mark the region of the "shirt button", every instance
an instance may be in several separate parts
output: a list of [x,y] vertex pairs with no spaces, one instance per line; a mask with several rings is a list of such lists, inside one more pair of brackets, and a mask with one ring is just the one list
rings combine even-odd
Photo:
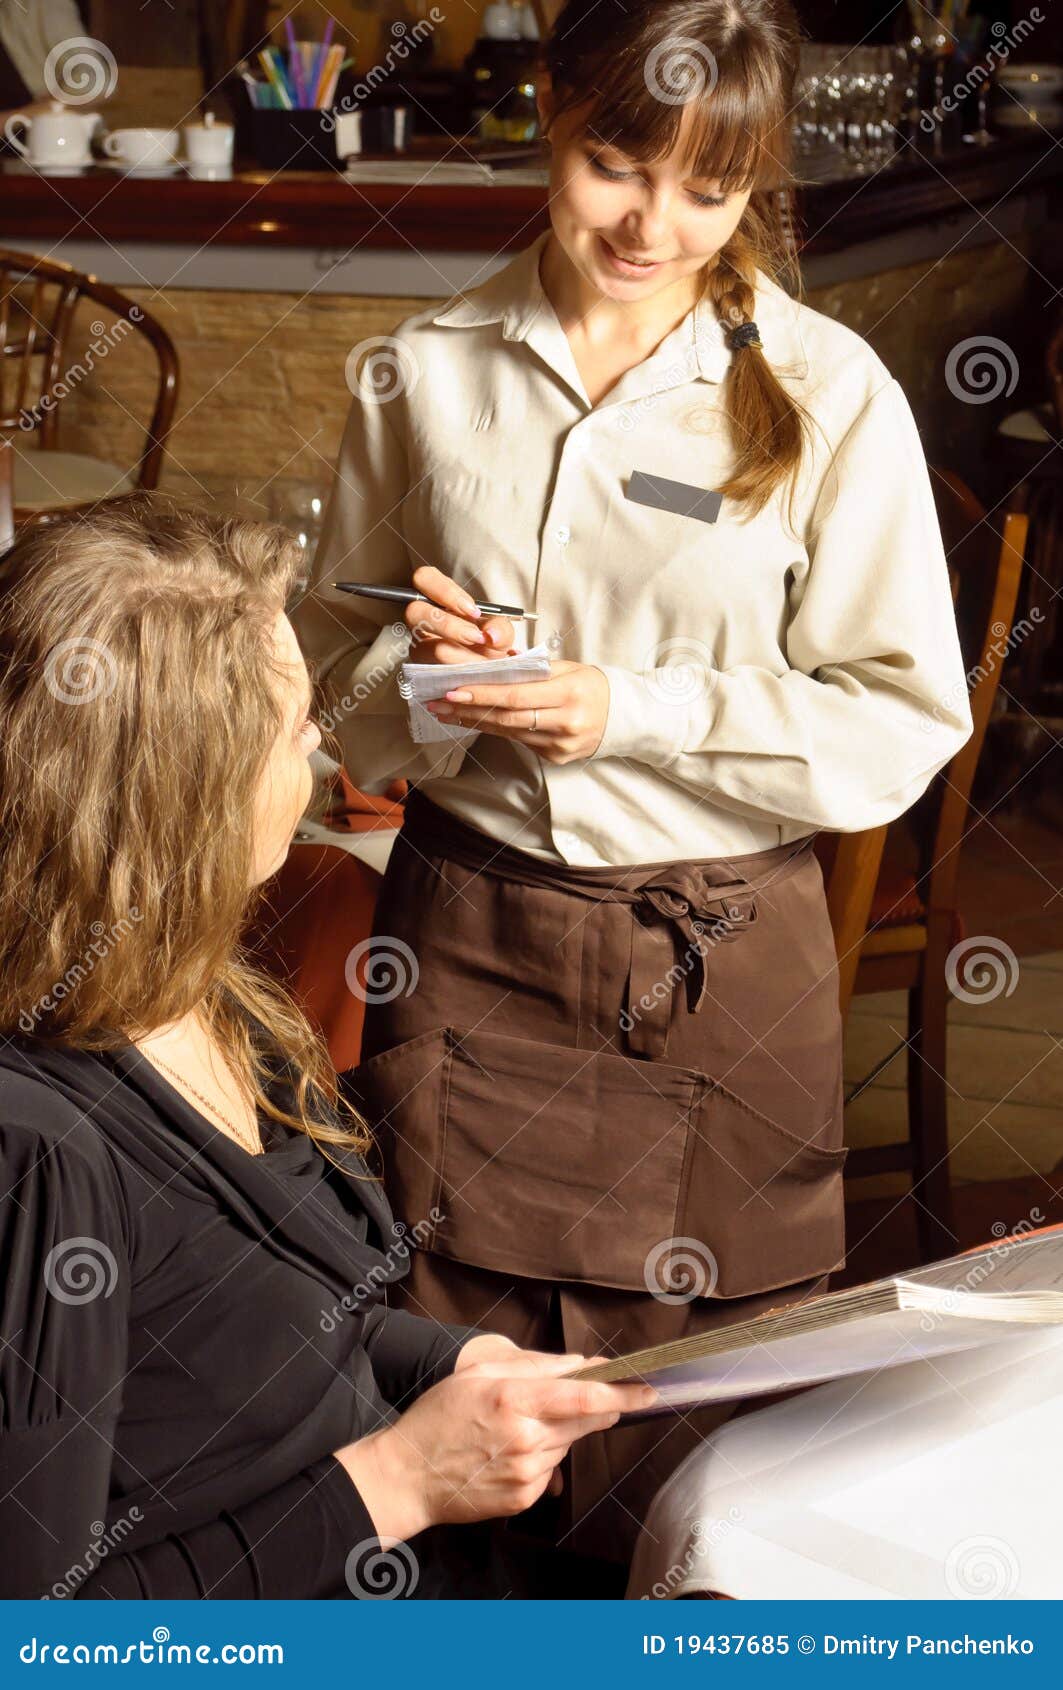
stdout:
[[571,529],[566,525],[559,525],[555,531],[555,538],[558,544],[563,546],[567,546],[571,537]]

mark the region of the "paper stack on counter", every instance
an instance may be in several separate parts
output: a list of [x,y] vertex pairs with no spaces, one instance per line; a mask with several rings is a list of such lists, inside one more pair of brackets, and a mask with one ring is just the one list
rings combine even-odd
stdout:
[[460,664],[404,663],[400,670],[399,691],[408,704],[410,734],[414,742],[420,744],[443,742],[468,743],[477,737],[477,730],[440,722],[424,707],[426,702],[443,698],[447,692],[462,686],[495,685],[529,682],[549,678],[552,653],[545,643],[512,657],[476,660]]

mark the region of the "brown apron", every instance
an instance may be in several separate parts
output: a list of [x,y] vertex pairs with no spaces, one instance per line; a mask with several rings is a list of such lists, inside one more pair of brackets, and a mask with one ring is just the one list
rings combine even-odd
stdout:
[[[403,1291],[404,1306],[439,1319],[482,1325],[528,1345],[608,1355],[729,1323],[825,1288],[825,1276],[844,1261],[841,1035],[835,952],[812,838],[738,857],[587,869],[540,861],[465,824],[413,790],[377,905],[362,1056],[353,1087],[381,1145],[390,1200],[419,1243]],[[619,1427],[574,1446],[570,1489],[576,1547],[624,1556],[655,1491],[690,1447],[732,1411],[720,1405],[690,1415]]]

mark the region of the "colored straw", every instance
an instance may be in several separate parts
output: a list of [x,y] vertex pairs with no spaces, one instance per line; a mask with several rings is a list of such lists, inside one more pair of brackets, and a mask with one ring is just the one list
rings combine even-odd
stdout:
[[258,56],[270,85],[278,97],[279,105],[286,109],[292,109],[294,103],[290,96],[282,73],[278,68],[267,48],[259,51]]
[[306,95],[303,83],[299,49],[295,37],[293,21],[289,14],[285,20],[290,72],[295,91],[297,105],[301,107],[306,105]]
[[331,16],[327,21],[322,41],[315,55],[312,83],[314,104],[320,107],[324,67],[331,58],[331,43],[335,25]]

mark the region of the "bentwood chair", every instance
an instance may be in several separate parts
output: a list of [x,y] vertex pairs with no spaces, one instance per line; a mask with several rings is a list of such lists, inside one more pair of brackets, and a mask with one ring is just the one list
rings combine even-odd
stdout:
[[1027,516],[1013,511],[993,519],[960,479],[949,472],[935,471],[935,496],[950,566],[961,646],[970,688],[974,732],[910,812],[890,825],[853,984],[853,995],[907,990],[909,1020],[905,1039],[872,1071],[875,1075],[907,1045],[908,1138],[900,1142],[851,1149],[845,1170],[849,1179],[901,1170],[911,1173],[919,1246],[924,1261],[954,1253],[947,1113],[947,1015],[950,993],[947,970],[949,955],[966,935],[957,895],[960,852],[969,821],[970,796],[1011,635],[1028,530]]
[[13,481],[12,467],[13,461],[13,452],[9,442],[0,435],[0,554],[14,542]]
[[[7,438],[12,450],[14,522],[47,521],[50,516],[126,492],[157,487],[168,434],[172,426],[178,386],[178,359],[172,340],[154,316],[116,289],[57,261],[0,248],[0,438]],[[85,452],[64,450],[60,445],[60,417],[71,395],[89,381],[104,358],[120,357],[122,345],[135,333],[145,339],[155,356],[154,404],[140,456],[130,469]],[[78,311],[85,301],[92,309]]]

